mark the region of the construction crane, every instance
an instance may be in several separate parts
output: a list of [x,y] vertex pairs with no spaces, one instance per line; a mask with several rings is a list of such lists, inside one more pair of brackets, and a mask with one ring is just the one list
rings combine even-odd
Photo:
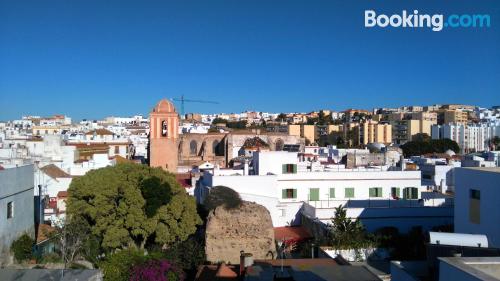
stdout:
[[184,103],[186,102],[201,103],[216,104],[220,104],[217,102],[213,101],[199,100],[185,99],[183,94],[180,98],[174,98],[171,100],[176,101],[180,101],[181,103],[181,117],[184,118]]

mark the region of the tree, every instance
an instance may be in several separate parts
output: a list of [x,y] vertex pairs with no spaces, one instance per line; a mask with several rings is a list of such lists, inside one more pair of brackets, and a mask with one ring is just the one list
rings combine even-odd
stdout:
[[66,221],[62,222],[56,226],[56,231],[51,234],[51,238],[56,241],[59,245],[60,250],[62,259],[64,263],[64,269],[66,269],[68,264],[71,264],[75,259],[77,255],[81,253],[85,246],[88,246],[87,242],[92,238],[90,231],[90,227],[87,221],[78,216],[72,217],[68,216]]
[[358,249],[365,246],[370,242],[367,237],[366,232],[359,219],[352,220],[351,218],[347,217],[346,209],[340,205],[335,210],[335,215],[332,219],[332,223],[330,231],[330,241],[331,245],[336,249]]
[[208,210],[212,210],[222,205],[227,209],[232,209],[236,208],[240,206],[242,202],[242,200],[240,196],[237,192],[230,188],[225,186],[214,186],[210,191],[210,192],[204,201],[204,205]]
[[493,141],[491,141],[494,146],[495,151],[496,150],[500,149],[500,137],[496,136],[491,140]]
[[213,118],[212,124],[226,124],[229,122],[225,119],[221,118],[215,118],[214,120]]
[[160,168],[153,168],[143,165],[127,163],[90,171],[86,175],[73,180],[68,190],[67,215],[75,217],[80,217],[89,224],[91,233],[99,238],[102,247],[111,250],[133,246],[143,249],[147,243],[169,246],[176,242],[186,240],[188,236],[196,231],[196,226],[202,222],[197,213],[194,198],[190,197],[178,183],[172,174],[164,171]]
[[412,141],[408,142],[401,146],[401,148],[405,157],[418,156],[430,153],[443,153],[449,150],[451,150],[457,153],[461,150],[458,145],[455,141],[448,139],[431,139],[424,136],[427,134],[421,134]]
[[277,116],[276,120],[282,122],[288,121],[287,120],[287,115],[283,113],[281,113]]
[[415,134],[412,138],[412,141],[423,142],[430,142],[431,138],[428,134],[424,133],[417,133],[419,134]]

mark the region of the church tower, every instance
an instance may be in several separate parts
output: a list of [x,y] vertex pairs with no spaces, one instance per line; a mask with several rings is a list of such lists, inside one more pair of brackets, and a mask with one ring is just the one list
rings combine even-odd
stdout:
[[173,173],[177,173],[178,159],[178,139],[179,117],[173,104],[167,100],[163,99],[156,105],[150,114],[149,151],[149,162],[151,167],[160,167]]

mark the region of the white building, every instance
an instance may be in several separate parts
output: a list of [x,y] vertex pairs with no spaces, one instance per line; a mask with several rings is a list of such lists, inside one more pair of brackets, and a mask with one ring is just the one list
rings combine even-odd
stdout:
[[460,233],[483,234],[487,236],[490,247],[500,247],[500,206],[498,203],[500,200],[500,168],[496,167],[494,168],[457,168],[455,172],[455,213],[454,218],[455,232]]
[[476,124],[472,125],[456,124],[445,124],[443,125],[432,125],[431,130],[431,135],[432,139],[450,139],[458,143],[462,153],[475,152],[490,150],[489,145],[489,141],[496,136],[500,136],[500,126],[489,124]]
[[211,187],[221,185],[229,187],[239,193],[243,200],[253,201],[266,207],[270,212],[274,226],[283,226],[299,222],[300,212],[305,202],[309,208],[320,210],[321,215],[316,216],[321,220],[327,222],[334,214],[333,208],[344,205],[352,210],[347,213],[353,217],[360,217],[363,208],[384,208],[412,206],[425,206],[425,200],[419,200],[425,188],[421,186],[421,177],[419,171],[367,171],[344,170],[337,172],[302,172],[296,168],[301,163],[297,161],[297,153],[271,151],[273,152],[256,152],[253,161],[253,167],[255,175],[242,175],[245,173],[232,170],[214,170],[213,174],[205,172],[202,179],[201,186],[195,194],[200,203],[208,193]]

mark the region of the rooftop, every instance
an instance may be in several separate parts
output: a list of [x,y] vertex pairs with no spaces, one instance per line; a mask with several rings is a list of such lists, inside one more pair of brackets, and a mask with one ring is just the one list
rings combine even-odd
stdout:
[[500,173],[500,167],[464,167],[465,169],[469,169],[488,172]]
[[39,169],[49,176],[55,179],[58,178],[71,178],[71,175],[68,174],[55,165],[53,164],[49,164]]
[[439,257],[440,263],[444,263],[457,269],[463,272],[463,278],[467,275],[475,277],[479,280],[494,281],[500,281],[500,257]]

